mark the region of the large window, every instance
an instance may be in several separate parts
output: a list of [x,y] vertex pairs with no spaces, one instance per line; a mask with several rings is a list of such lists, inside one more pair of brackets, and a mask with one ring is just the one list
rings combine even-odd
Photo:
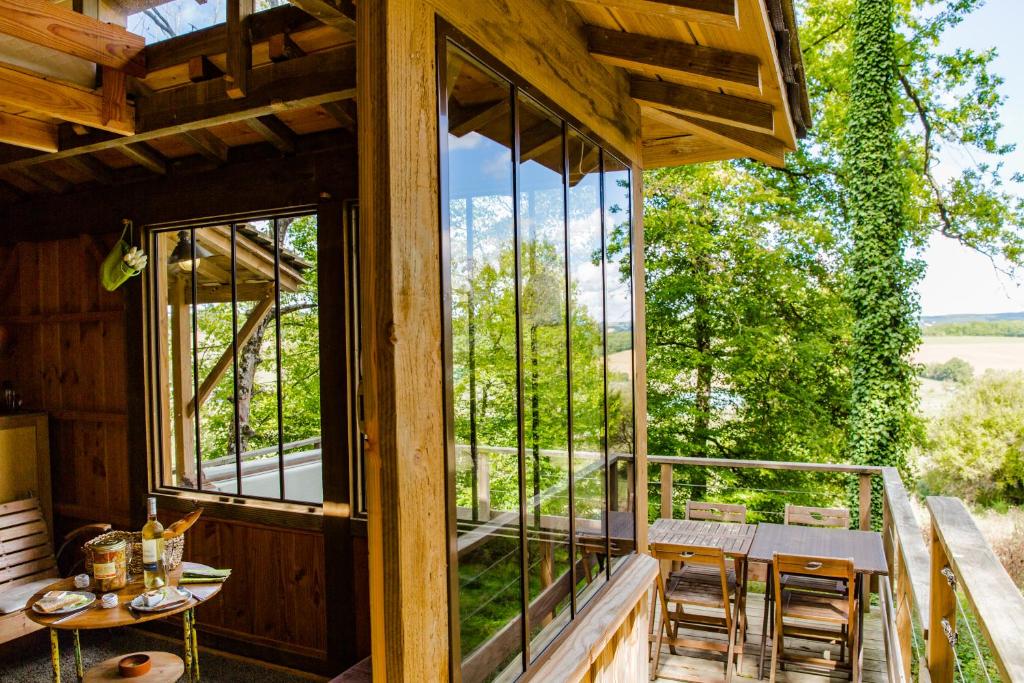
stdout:
[[452,630],[456,678],[466,683],[515,679],[522,675],[607,582],[623,556],[634,550],[632,287],[629,168],[596,141],[498,71],[442,37],[439,42],[442,178],[442,234],[449,482]]
[[150,328],[153,334],[152,377],[156,410],[157,482],[162,487],[274,500],[320,504],[323,500],[320,429],[319,324],[316,215],[303,215],[233,223],[150,230]]

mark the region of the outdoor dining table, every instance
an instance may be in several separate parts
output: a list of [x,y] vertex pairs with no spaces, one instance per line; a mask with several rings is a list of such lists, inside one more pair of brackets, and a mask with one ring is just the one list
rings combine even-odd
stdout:
[[742,661],[747,623],[746,610],[747,580],[747,565],[758,527],[754,524],[661,518],[655,521],[648,530],[648,543],[660,543],[720,548],[726,556],[734,561],[738,588],[739,602],[738,608],[740,637],[737,638],[736,651]]
[[[758,669],[759,678],[763,677],[763,670],[769,613],[773,590],[771,576],[774,554],[783,554],[844,559],[852,559],[855,572],[860,579],[857,588],[860,592],[862,601],[867,599],[868,591],[864,589],[868,578],[873,575],[886,575],[888,570],[881,533],[868,531],[762,523],[757,526],[752,545],[747,556],[748,561],[768,564],[768,579],[764,598],[765,604]],[[863,608],[858,615],[860,631],[863,632]],[[860,649],[864,645],[861,638]]]

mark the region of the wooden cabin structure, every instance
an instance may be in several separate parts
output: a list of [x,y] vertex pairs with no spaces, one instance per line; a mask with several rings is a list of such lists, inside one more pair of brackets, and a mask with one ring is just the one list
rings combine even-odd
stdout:
[[[186,538],[186,559],[234,569],[220,597],[196,614],[203,643],[240,655],[331,677],[370,656],[374,681],[640,680],[647,675],[647,591],[658,568],[648,556],[642,169],[745,157],[780,167],[811,123],[792,0],[0,0],[0,373],[21,395],[23,407],[48,415],[52,507],[57,532],[91,521],[137,530],[151,494],[168,520],[199,505],[205,513]],[[123,237],[149,254],[149,268],[112,292],[100,286],[99,270],[128,219],[135,228]],[[472,580],[502,599],[466,607]]]

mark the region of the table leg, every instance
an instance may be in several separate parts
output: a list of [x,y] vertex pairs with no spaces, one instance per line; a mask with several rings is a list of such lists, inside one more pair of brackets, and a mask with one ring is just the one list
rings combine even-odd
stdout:
[[58,633],[57,629],[50,628],[51,660],[53,674],[53,679],[55,683],[61,683],[60,660],[59,646],[58,637]]
[[197,631],[195,623],[195,619],[194,608],[189,610],[190,616],[189,622],[191,627],[191,643],[193,655],[194,679],[197,683],[200,679],[199,654],[197,639]]
[[767,577],[764,595],[764,600],[762,626],[762,631],[758,664],[758,680],[763,679],[763,672],[769,621],[771,609],[773,585],[772,574],[772,566],[769,562],[767,565]]
[[191,641],[190,612],[191,611],[187,610],[182,613],[183,627],[184,650],[185,670],[190,681],[192,678],[192,664]]
[[84,670],[80,644],[80,639],[79,630],[73,630],[75,660],[77,680],[81,682],[84,678]]

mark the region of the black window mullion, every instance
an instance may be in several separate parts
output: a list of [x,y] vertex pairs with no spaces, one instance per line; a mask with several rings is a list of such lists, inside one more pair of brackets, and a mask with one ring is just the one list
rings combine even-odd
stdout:
[[202,461],[199,390],[199,363],[198,340],[198,275],[195,268],[197,253],[195,228],[190,228],[190,255],[192,266],[191,286],[192,346],[193,370],[193,414],[195,437],[196,478],[195,485],[196,490],[202,490]]
[[576,558],[574,451],[572,345],[572,305],[571,301],[572,281],[570,245],[569,182],[568,138],[568,125],[562,120],[562,156],[564,233],[565,263],[566,338],[567,358],[566,368],[567,378],[567,412],[568,424],[567,457],[569,516],[569,558],[571,582],[570,595],[571,617],[575,618],[577,611],[576,589],[577,583]]
[[236,476],[236,495],[242,495],[242,467],[241,452],[239,399],[238,392],[238,381],[237,304],[237,224],[233,223],[230,225],[231,255],[231,304],[232,334],[233,400],[233,415]]
[[286,499],[284,464],[283,404],[282,371],[281,304],[280,277],[280,219],[273,219],[274,257],[274,290],[275,302],[274,307],[275,329],[276,383],[278,450],[279,493],[282,500]]
[[519,204],[519,173],[520,145],[518,88],[512,86],[510,94],[512,98],[511,114],[513,137],[512,153],[513,169],[513,184],[512,191],[515,297],[517,422],[518,471],[519,475],[519,513],[520,535],[522,609],[521,628],[523,643],[523,670],[528,669],[530,664],[529,583],[529,557],[527,527],[525,443],[524,392],[522,356],[522,280],[520,215]]
[[605,163],[603,147],[599,152],[599,194],[601,234],[602,314],[602,399],[604,422],[603,446],[605,466],[604,489],[604,526],[606,550],[605,563],[606,576],[610,579],[611,571],[610,502],[609,498],[610,486],[610,469],[608,423],[608,370],[607,366],[608,352],[607,340],[608,326],[607,270],[608,250],[605,220],[605,184],[604,173]]

